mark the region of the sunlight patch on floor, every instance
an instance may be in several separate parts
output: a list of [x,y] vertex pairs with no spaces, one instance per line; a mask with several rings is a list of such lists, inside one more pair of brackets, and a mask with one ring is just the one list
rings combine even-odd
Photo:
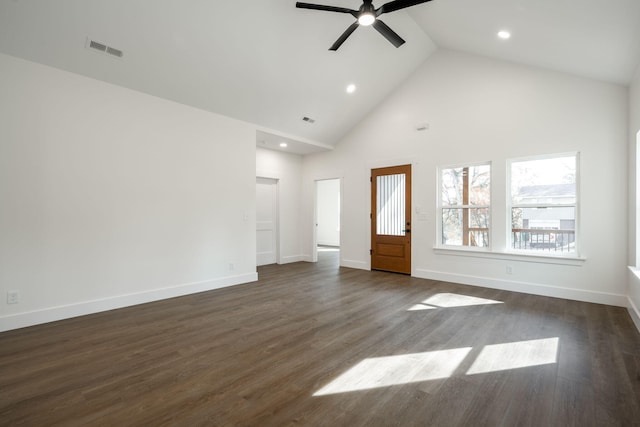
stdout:
[[554,338],[542,339],[490,345],[485,346],[475,360],[473,364],[467,372],[467,375],[477,374],[522,368],[557,363],[557,357],[559,338]]
[[454,349],[372,358],[365,359],[316,392],[313,396],[318,396],[377,388],[444,378],[451,376],[470,351],[472,347]]
[[419,303],[412,306],[408,311],[432,310],[438,308],[450,308],[482,305],[501,304],[504,302],[493,300],[459,294],[447,293],[438,293]]
[[[313,396],[320,396],[378,388],[448,378],[452,376],[471,351],[472,347],[460,348],[364,359],[331,382],[313,394]],[[489,345],[484,346],[465,375],[472,375],[531,367],[557,363],[559,337]]]
[[408,309],[407,311],[415,311],[430,310],[434,310],[438,308],[430,305],[422,304],[424,303],[418,303],[420,304],[416,304]]

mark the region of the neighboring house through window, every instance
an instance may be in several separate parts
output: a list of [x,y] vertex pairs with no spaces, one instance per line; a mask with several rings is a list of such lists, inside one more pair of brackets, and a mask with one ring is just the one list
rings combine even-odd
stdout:
[[577,153],[547,157],[513,160],[509,164],[511,195],[510,199],[511,221],[511,249],[516,251],[547,252],[558,254],[576,254],[577,209],[578,197],[577,185],[578,159]]

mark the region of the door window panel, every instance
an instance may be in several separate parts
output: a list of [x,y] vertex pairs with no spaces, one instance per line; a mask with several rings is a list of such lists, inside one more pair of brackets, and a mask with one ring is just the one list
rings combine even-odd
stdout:
[[405,193],[406,183],[404,174],[394,174],[390,175],[377,176],[376,181],[377,188],[376,229],[378,235],[401,236],[405,236]]

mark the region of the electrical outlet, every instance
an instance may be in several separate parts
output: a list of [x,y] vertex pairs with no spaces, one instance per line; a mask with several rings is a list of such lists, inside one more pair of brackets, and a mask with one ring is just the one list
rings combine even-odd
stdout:
[[8,291],[7,294],[7,304],[15,304],[19,303],[20,299],[20,296],[18,291]]
[[506,268],[506,272],[507,274],[511,274],[513,273],[513,269],[511,265],[507,265]]
[[234,271],[234,265],[233,263],[229,263],[228,266],[229,271]]

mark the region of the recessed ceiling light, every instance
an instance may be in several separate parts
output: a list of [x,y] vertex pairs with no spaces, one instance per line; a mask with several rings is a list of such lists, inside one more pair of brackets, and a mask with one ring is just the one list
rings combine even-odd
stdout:
[[353,84],[349,84],[346,89],[347,93],[354,93],[356,89],[356,86]]
[[511,37],[511,33],[510,32],[505,30],[502,30],[498,32],[497,35],[500,39],[506,40],[510,38]]
[[279,145],[281,146],[279,147],[285,148],[289,145],[285,142],[281,142]]

